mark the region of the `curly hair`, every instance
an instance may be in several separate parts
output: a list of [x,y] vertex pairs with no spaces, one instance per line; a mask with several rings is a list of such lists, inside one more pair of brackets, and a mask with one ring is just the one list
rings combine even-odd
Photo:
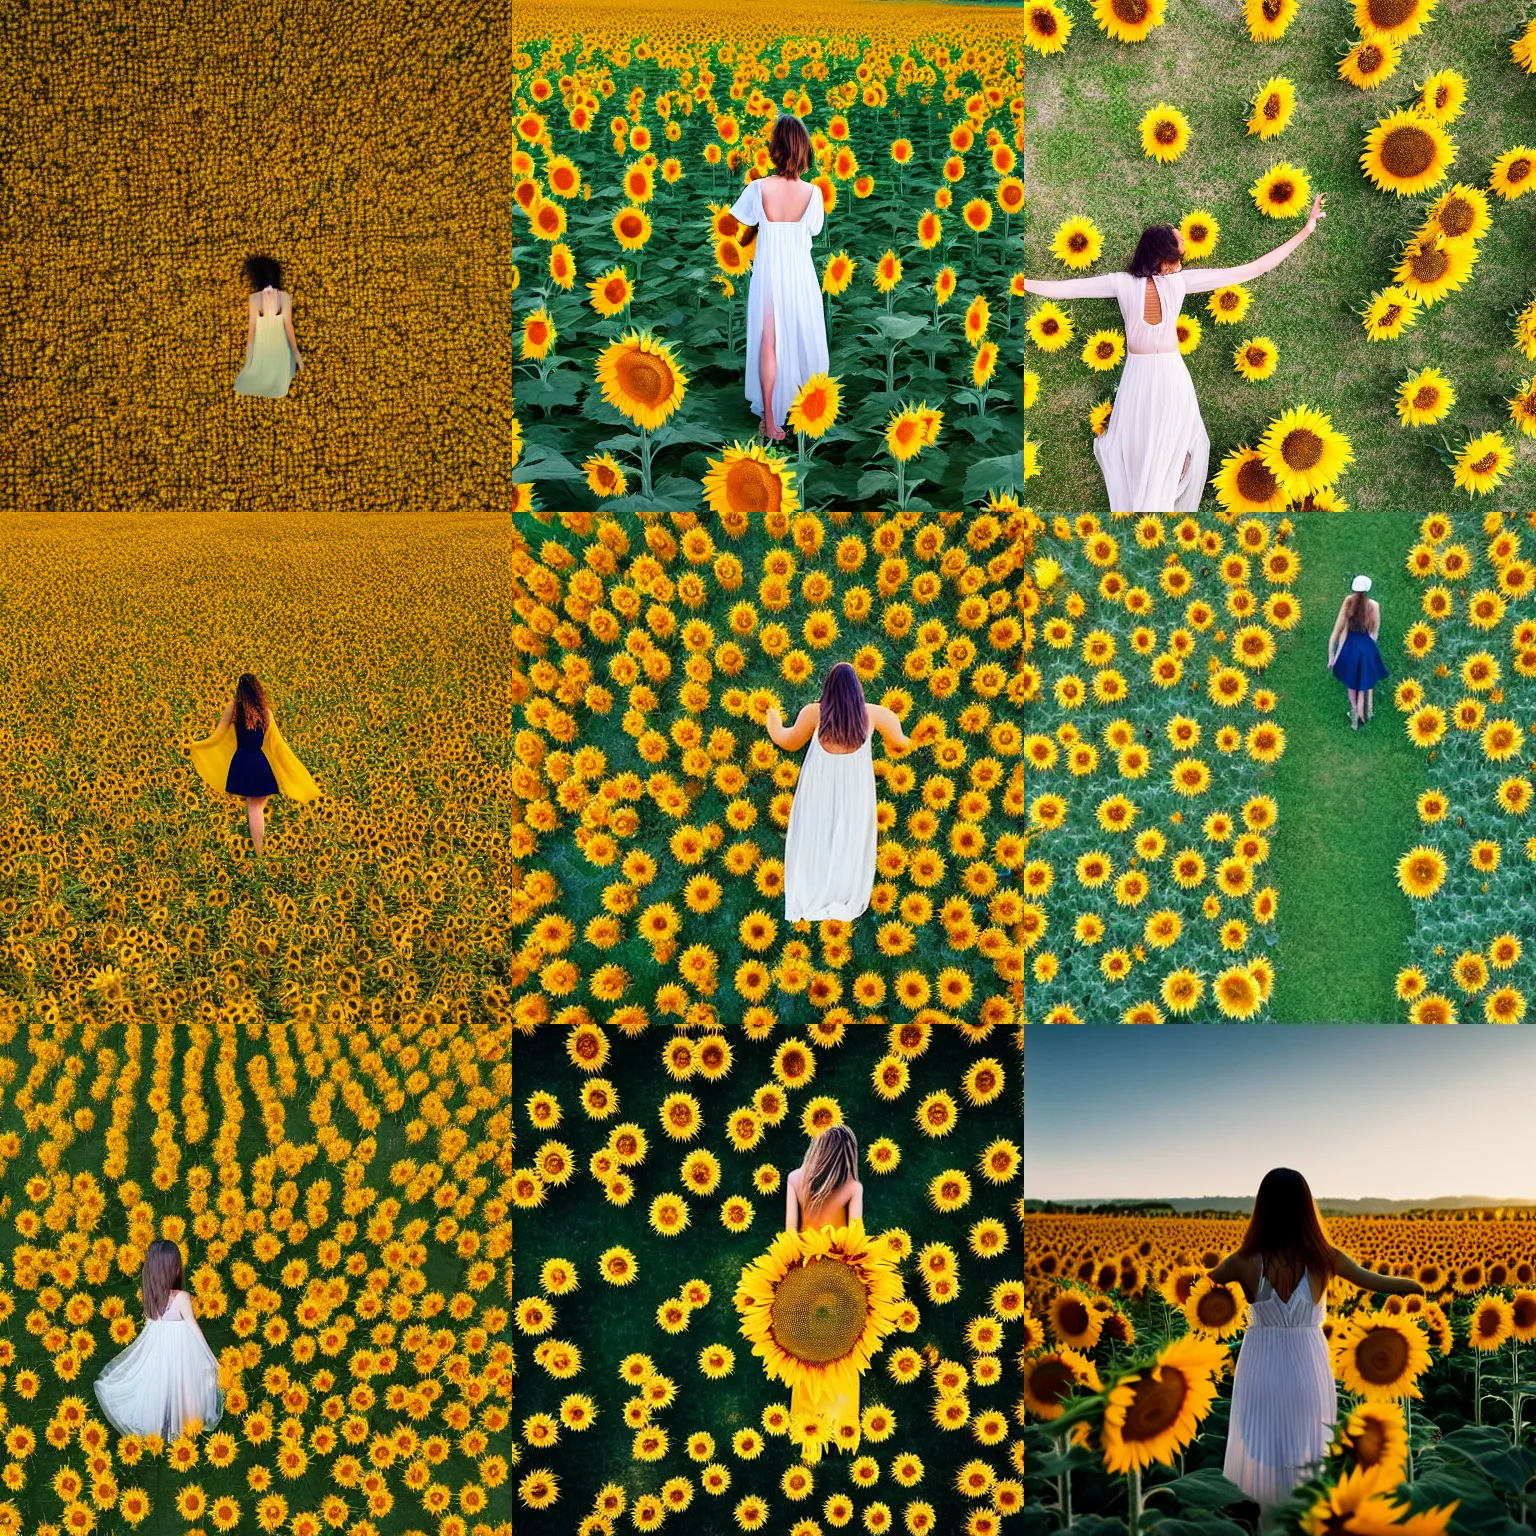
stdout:
[[270,706],[261,683],[253,674],[245,673],[238,680],[235,695],[236,720],[248,730],[253,730],[259,727],[264,730],[270,728],[271,715]]

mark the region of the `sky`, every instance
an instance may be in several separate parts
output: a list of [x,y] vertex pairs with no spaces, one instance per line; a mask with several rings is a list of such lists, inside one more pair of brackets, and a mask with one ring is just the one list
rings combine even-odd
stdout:
[[1036,1027],[1027,1031],[1025,1050],[1025,1198],[1070,1201],[1234,1196],[1250,1198],[1270,1166],[1301,1170],[1317,1198],[1421,1200],[1480,1194],[1505,1203],[1536,1203],[1536,1027],[1167,1026]]

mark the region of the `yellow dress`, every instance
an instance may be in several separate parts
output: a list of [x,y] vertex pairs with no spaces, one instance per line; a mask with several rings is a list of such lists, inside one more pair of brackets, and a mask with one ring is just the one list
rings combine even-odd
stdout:
[[[318,798],[321,792],[308,772],[293,753],[273,721],[265,735],[261,750],[271,767],[280,792],[285,796],[301,803],[307,803]],[[236,734],[232,722],[224,725],[209,737],[191,744],[191,756],[194,768],[209,787],[222,795],[226,790],[230,764],[236,749]]]
[[[820,1421],[824,1434],[814,1440],[803,1441],[801,1445],[802,1462],[811,1465],[819,1463],[824,1445],[831,1444],[840,1449],[854,1450],[859,1442],[856,1435],[850,1443],[839,1443],[835,1438],[836,1426],[843,1421],[858,1425],[860,1420],[860,1391],[856,1376],[851,1386],[840,1392],[822,1384],[818,1396],[813,1389],[796,1384],[792,1389],[790,1407],[792,1421],[814,1414]],[[854,1225],[846,1223],[818,1223],[816,1229]],[[862,1218],[857,1224],[862,1228]]]
[[233,385],[237,394],[275,398],[286,397],[296,368],[281,314],[275,307],[274,291],[269,288],[262,293],[255,334],[248,350],[245,364]]

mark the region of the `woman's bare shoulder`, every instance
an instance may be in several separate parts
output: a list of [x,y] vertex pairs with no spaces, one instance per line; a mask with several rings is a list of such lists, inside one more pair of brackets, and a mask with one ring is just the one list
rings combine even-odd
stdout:
[[788,1174],[787,1178],[787,1182],[791,1185],[798,1187],[801,1177],[802,1169],[797,1167]]

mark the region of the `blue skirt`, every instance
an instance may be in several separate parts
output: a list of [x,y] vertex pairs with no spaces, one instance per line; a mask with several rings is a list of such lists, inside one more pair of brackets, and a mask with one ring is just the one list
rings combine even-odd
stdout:
[[1367,632],[1348,632],[1343,646],[1337,656],[1332,669],[1334,674],[1347,688],[1358,691],[1367,691],[1389,675],[1376,642]]

